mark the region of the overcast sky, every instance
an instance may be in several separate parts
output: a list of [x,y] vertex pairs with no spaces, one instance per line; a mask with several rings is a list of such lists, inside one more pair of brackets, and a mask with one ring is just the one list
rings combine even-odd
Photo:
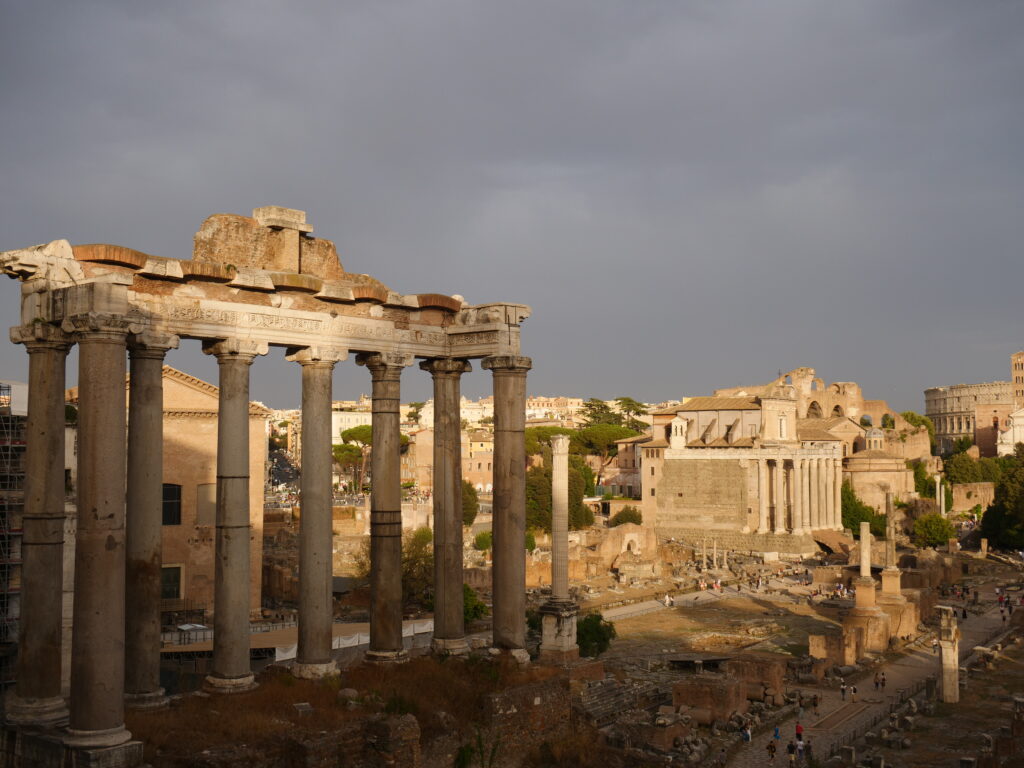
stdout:
[[[373,274],[397,291],[459,293],[472,303],[502,300],[531,304],[534,314],[523,326],[523,351],[534,359],[529,392],[659,400],[772,379],[778,370],[812,365],[825,380],[858,380],[867,396],[922,411],[925,386],[1009,378],[1009,354],[1024,347],[1021,293],[1024,280],[1024,3],[998,0],[757,1],[521,0],[114,2],[0,1],[0,251],[65,237],[74,243],[109,242],[164,256],[190,258],[193,234],[206,215],[274,204],[306,210],[317,235],[335,240],[346,270]],[[299,405],[299,369],[274,350],[254,365],[252,396],[276,408]],[[216,365],[190,341],[167,362],[216,383]],[[337,368],[335,398],[369,391],[368,372],[348,362]],[[0,340],[0,379],[27,377],[25,350]],[[0,281],[0,325],[17,324],[18,284]],[[429,376],[413,367],[403,375],[405,400],[429,397]],[[463,383],[471,397],[490,393],[489,374],[476,369]]]

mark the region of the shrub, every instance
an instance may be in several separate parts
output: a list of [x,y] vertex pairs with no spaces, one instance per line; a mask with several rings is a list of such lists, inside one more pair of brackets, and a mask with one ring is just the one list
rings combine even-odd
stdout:
[[462,503],[463,525],[468,526],[472,525],[478,513],[479,507],[479,500],[477,490],[469,481],[462,480]]
[[474,539],[474,548],[479,551],[487,551],[492,549],[493,543],[492,531],[484,531],[477,534]]
[[465,583],[463,586],[464,622],[467,624],[475,620],[482,618],[487,615],[488,609],[485,603],[480,600],[475,590]]
[[609,520],[608,527],[616,527],[623,524],[629,523],[642,524],[642,514],[638,508],[631,505],[626,505]]
[[534,534],[531,530],[527,530],[525,534],[524,543],[526,551],[533,552],[537,547],[536,542]]
[[874,509],[859,499],[848,482],[844,482],[841,491],[842,521],[843,526],[851,531],[855,537],[859,537],[860,523],[865,520],[870,523],[871,533],[876,536],[884,536],[886,528],[886,521],[884,516],[876,513]]
[[922,547],[940,546],[947,543],[949,539],[956,537],[956,529],[947,519],[936,513],[932,513],[917,519],[913,526],[913,535],[915,546]]
[[606,621],[600,613],[592,613],[577,619],[577,642],[581,656],[588,657],[595,657],[606,651],[610,645],[612,639],[616,638],[616,632],[613,623]]

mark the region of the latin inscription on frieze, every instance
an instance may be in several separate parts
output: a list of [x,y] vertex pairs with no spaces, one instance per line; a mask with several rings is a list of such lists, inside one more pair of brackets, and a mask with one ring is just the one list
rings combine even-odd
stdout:
[[500,340],[499,332],[495,331],[478,331],[458,334],[451,334],[449,337],[451,346],[467,346],[498,343]]
[[294,317],[278,314],[251,312],[242,312],[197,306],[167,305],[164,311],[166,318],[173,320],[183,320],[217,324],[246,325],[253,327],[303,331],[308,332],[322,332],[324,324],[322,320]]

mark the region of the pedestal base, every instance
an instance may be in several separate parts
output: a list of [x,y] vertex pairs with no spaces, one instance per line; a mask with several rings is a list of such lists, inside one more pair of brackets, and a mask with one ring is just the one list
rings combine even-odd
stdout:
[[366,663],[377,664],[391,664],[406,663],[409,659],[408,654],[405,650],[393,651],[368,650],[363,658]]
[[329,662],[317,663],[294,662],[291,667],[291,672],[294,677],[301,679],[319,679],[337,674],[338,671],[336,662],[330,660]]
[[137,768],[144,765],[143,746],[140,741],[129,740],[113,746],[99,747],[80,747],[66,742],[66,732],[50,729],[23,729],[7,727],[0,731],[0,764],[12,768],[65,768],[70,765],[79,768]]
[[540,648],[540,660],[559,664],[579,658],[579,652],[577,642],[577,624],[578,606],[572,602],[549,602],[539,607],[542,623],[542,642]]
[[432,652],[438,655],[462,656],[468,654],[470,649],[465,637],[457,638],[438,638],[436,637],[432,639],[431,646]]
[[254,675],[250,673],[249,675],[236,678],[227,678],[210,675],[205,678],[203,688],[207,693],[222,694],[233,694],[246,692],[255,689],[258,685],[255,681]]
[[115,728],[100,730],[80,730],[68,728],[62,740],[66,746],[83,749],[102,749],[119,746],[131,741],[131,733],[122,725]]
[[27,699],[16,696],[13,692],[5,699],[5,721],[11,724],[20,726],[31,725],[43,727],[50,727],[64,725],[68,722],[69,715],[68,710],[63,698],[57,697],[42,699]]
[[169,699],[165,694],[165,690],[159,687],[156,691],[144,693],[126,693],[124,698],[125,708],[138,711],[145,711],[161,709],[169,706]]

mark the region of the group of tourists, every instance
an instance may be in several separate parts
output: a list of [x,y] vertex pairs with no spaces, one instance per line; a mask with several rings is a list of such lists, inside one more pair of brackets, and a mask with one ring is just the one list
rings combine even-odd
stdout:
[[[798,721],[795,726],[795,733],[794,738],[790,739],[785,749],[788,757],[788,764],[792,766],[797,764],[810,763],[812,759],[812,749],[810,736],[804,740],[804,726]],[[779,750],[779,743],[781,739],[780,726],[775,726],[772,739],[767,742],[766,749],[769,765],[773,765],[776,756]]]

